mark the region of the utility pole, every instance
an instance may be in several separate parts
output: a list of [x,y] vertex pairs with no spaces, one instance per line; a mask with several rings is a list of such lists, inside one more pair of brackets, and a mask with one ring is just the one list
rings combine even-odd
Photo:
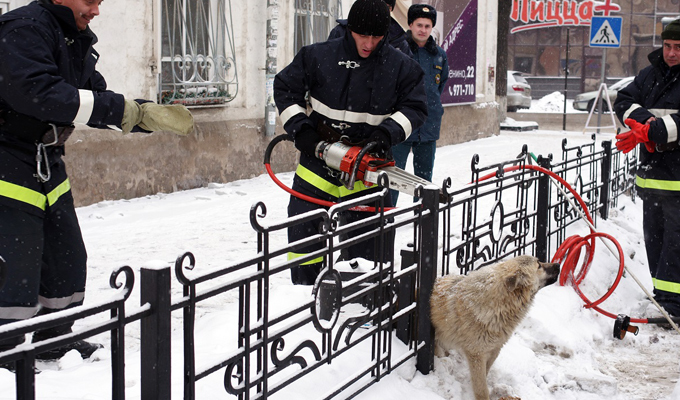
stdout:
[[277,112],[274,100],[274,89],[273,91],[274,78],[277,72],[277,48],[278,26],[279,15],[278,0],[267,0],[267,21],[266,44],[266,52],[267,50],[265,71],[266,75],[266,90],[265,113],[265,132],[266,136],[274,136],[275,133]]
[[569,37],[570,32],[569,27],[567,27],[566,46],[566,57],[564,71],[565,75],[564,92],[564,96],[563,119],[563,131],[567,130],[566,129],[566,112],[567,104],[568,86],[569,64]]
[[[497,100],[503,97],[507,97],[507,72],[509,63],[507,54],[508,44],[509,22],[509,17],[512,7],[511,1],[498,1],[498,11],[497,34],[496,38],[497,42],[496,61],[496,96]],[[506,111],[501,109],[499,114],[506,115]]]

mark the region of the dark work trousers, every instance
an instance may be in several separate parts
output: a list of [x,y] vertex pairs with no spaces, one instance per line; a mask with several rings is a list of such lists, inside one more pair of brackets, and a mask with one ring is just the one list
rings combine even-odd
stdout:
[[[419,177],[427,180],[431,182],[435,158],[436,148],[436,141],[427,141],[423,142],[402,142],[392,147],[392,152],[397,168],[405,169],[408,156],[411,151],[413,154],[413,166],[414,174]],[[392,201],[395,206],[400,192],[394,190],[390,190]]]
[[[341,252],[341,257],[337,260],[350,260],[356,258],[363,258],[370,261],[387,262],[393,262],[394,233],[391,232],[385,235],[381,258],[379,248],[380,244],[379,237],[372,238],[350,246]],[[291,279],[294,284],[313,285],[324,263],[323,258],[319,258],[302,265],[291,268]],[[321,218],[293,226],[288,228],[288,243],[304,239],[320,232]],[[288,208],[288,216],[293,217],[317,209],[327,209],[325,207],[291,196]],[[374,214],[369,212],[347,211],[340,216],[340,224],[345,225],[366,218]],[[348,240],[378,227],[378,222],[352,231],[347,237],[341,237],[341,241]],[[324,248],[325,243],[321,242],[298,250],[293,257],[289,254],[289,258],[302,255]]]
[[[0,290],[0,324],[31,318],[38,309],[38,304],[42,305],[41,314],[81,305],[83,302],[86,278],[86,263],[87,257],[72,198],[69,194],[47,208],[42,217],[0,204],[0,254],[6,261],[6,282]],[[69,332],[71,323],[35,333],[42,338],[46,338]],[[0,344],[0,348],[22,342],[23,337]]]
[[666,309],[666,311],[675,316],[680,316],[680,197],[651,195],[646,193],[643,198],[643,228],[645,244],[650,272],[653,280],[655,300]]

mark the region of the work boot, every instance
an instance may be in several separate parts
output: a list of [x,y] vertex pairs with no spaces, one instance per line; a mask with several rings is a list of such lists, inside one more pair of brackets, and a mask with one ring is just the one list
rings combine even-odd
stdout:
[[60,347],[46,351],[35,356],[36,360],[48,361],[52,361],[60,359],[68,352],[72,350],[78,351],[83,359],[87,359],[97,350],[104,347],[102,345],[97,343],[93,343],[83,340],[79,340],[73,343],[70,343]]
[[[17,372],[16,371],[16,361],[8,361],[10,362],[0,363],[0,368],[5,369],[13,373]],[[0,352],[2,352],[13,349],[16,346],[7,344],[7,342],[2,342],[4,343],[0,343]],[[23,337],[19,338],[14,338],[9,341],[15,341],[18,345],[24,341]],[[33,365],[34,374],[39,374],[41,371]]]
[[[60,347],[43,352],[35,356],[36,360],[40,360],[47,361],[60,359],[68,352],[72,350],[78,351],[83,359],[87,359],[97,350],[104,347],[101,344],[93,343],[83,340],[78,341],[64,345]],[[34,343],[43,341],[69,334],[72,332],[71,323],[36,331],[32,334],[32,342]],[[36,315],[44,315],[55,311],[45,308],[41,308]]]
[[8,362],[6,363],[0,363],[0,368],[3,369],[9,370],[11,372],[16,372],[16,366],[15,362]]
[[[24,343],[25,339],[24,335],[22,335],[17,337],[13,337],[0,341],[0,353],[14,349],[17,346]],[[10,361],[8,362],[0,363],[0,368],[8,370],[13,373],[16,372],[16,361]],[[34,367],[35,374],[41,373],[38,369]]]
[[[5,369],[13,373],[16,373],[16,362],[12,361],[13,362],[9,362],[0,364],[0,368]],[[34,375],[40,374],[41,370],[34,366],[33,365],[33,369]]]

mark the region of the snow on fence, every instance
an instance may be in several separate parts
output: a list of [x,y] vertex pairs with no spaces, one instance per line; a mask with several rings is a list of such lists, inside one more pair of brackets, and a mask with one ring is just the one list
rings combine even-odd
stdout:
[[[433,368],[433,332],[429,320],[429,298],[436,275],[467,272],[510,256],[529,253],[546,260],[551,248],[564,239],[566,228],[579,218],[560,191],[552,186],[549,177],[525,167],[535,162],[570,182],[587,203],[590,213],[604,219],[623,193],[634,195],[632,179],[637,161],[635,152],[625,155],[613,150],[608,140],[597,150],[594,135],[592,143],[571,148],[563,141],[561,162],[553,163],[551,155],[534,157],[525,145],[518,156],[502,163],[480,167],[477,154],[472,159],[469,184],[452,191],[450,178],[444,182],[442,191],[422,189],[412,206],[385,210],[381,194],[371,195],[268,225],[262,223],[267,206],[260,201],[251,207],[250,222],[257,235],[257,250],[243,261],[201,272],[192,253],[179,255],[174,268],[176,283],[182,286],[183,296],[171,299],[172,272],[170,267],[142,268],[140,275],[141,306],[126,305],[136,277],[127,265],[112,273],[110,284],[116,291],[111,300],[1,326],[0,339],[25,335],[36,330],[99,315],[98,322],[49,341],[28,343],[0,354],[0,363],[16,362],[16,399],[35,399],[35,354],[105,332],[111,332],[111,398],[125,399],[125,342],[131,322],[139,321],[141,399],[171,399],[173,382],[183,381],[183,399],[199,398],[201,393],[222,392],[220,398],[256,399],[263,398],[351,398],[414,357],[419,370],[426,374]],[[401,256],[390,263],[340,259],[344,249],[374,237],[374,256],[393,246]],[[289,268],[322,257],[325,266],[314,287],[289,285]],[[280,239],[289,227],[311,220],[320,221],[319,232],[291,245]],[[375,207],[369,219],[345,224],[343,215],[358,204]],[[300,258],[288,259],[287,253],[315,244],[320,249]],[[6,267],[0,257],[0,285]],[[352,231],[359,236],[346,239]]]

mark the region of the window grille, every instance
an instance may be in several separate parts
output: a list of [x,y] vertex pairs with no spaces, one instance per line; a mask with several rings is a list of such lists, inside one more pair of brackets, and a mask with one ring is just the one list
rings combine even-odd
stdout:
[[295,40],[294,44],[296,53],[304,46],[314,43],[326,41],[331,30],[337,25],[336,19],[340,17],[342,11],[340,0],[295,0]]
[[222,105],[234,99],[238,90],[238,83],[231,13],[231,0],[162,0],[162,38],[161,71],[159,89],[159,102],[166,104],[180,104],[201,106]]

